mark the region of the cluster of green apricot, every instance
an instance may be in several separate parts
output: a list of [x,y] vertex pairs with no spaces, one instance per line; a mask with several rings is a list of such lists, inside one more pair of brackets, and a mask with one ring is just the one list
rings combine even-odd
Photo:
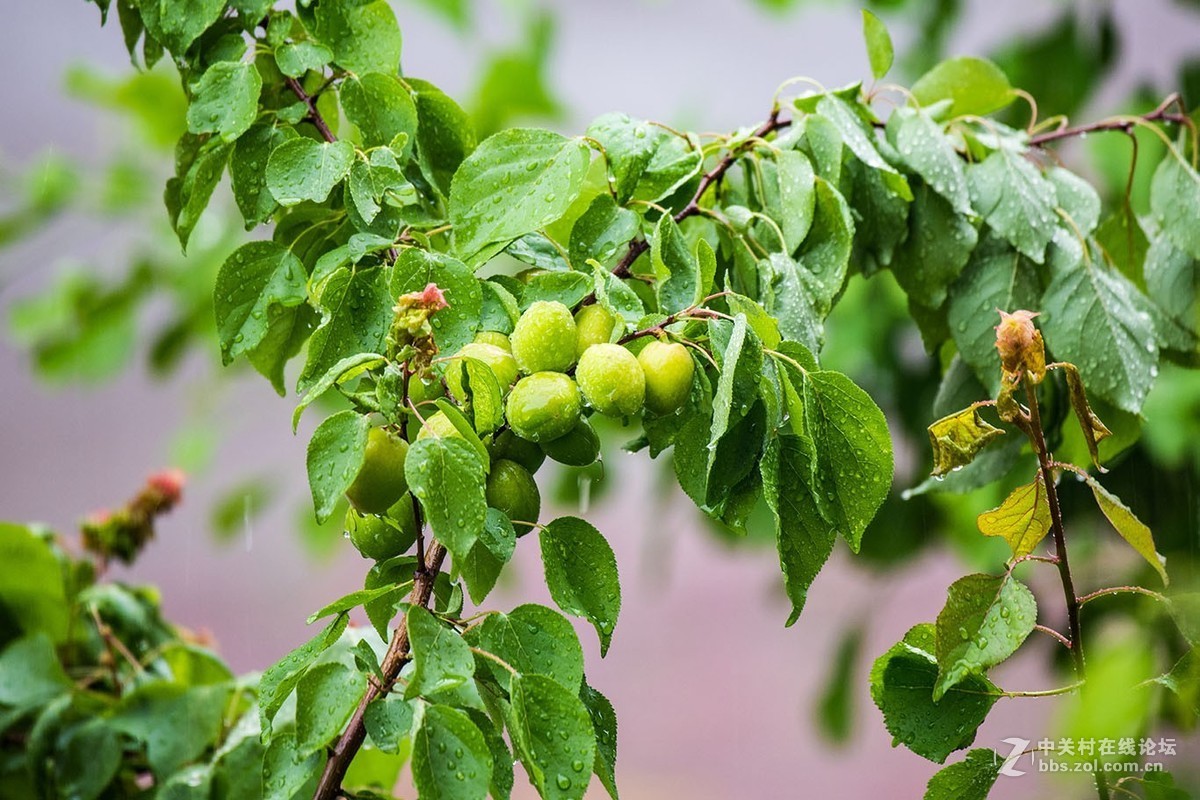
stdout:
[[[656,416],[674,414],[684,406],[691,392],[695,365],[684,345],[647,336],[633,339],[629,344],[640,347],[636,355],[623,344],[612,341],[625,331],[614,314],[599,304],[584,305],[574,314],[560,301],[536,301],[523,312],[510,335],[485,330],[445,361],[444,388],[459,405],[467,404],[470,393],[462,364],[468,358],[484,363],[502,389],[506,422],[486,443],[492,461],[486,483],[486,502],[509,517],[519,536],[531,531],[540,513],[541,497],[533,475],[547,457],[566,466],[587,466],[599,459],[600,440],[588,417],[592,412],[625,420],[645,411]],[[381,560],[405,553],[412,545],[417,533],[416,509],[403,473],[408,444],[405,438],[377,427],[370,432],[364,464],[346,494],[352,506],[346,521],[351,541],[365,557]],[[440,410],[416,420],[415,438],[463,435],[453,420]],[[410,389],[418,407],[442,389],[414,379]]]

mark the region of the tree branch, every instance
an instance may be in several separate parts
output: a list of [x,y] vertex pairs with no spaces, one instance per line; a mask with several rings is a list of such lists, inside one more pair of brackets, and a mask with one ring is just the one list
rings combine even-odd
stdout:
[[1029,145],[1036,147],[1042,147],[1048,143],[1064,139],[1084,136],[1094,132],[1117,131],[1131,133],[1139,122],[1168,122],[1180,124],[1190,124],[1190,119],[1183,111],[1170,112],[1171,107],[1182,109],[1182,99],[1178,93],[1173,93],[1151,112],[1138,116],[1121,116],[1084,125],[1063,127],[1030,137]]
[[[684,208],[673,216],[674,221],[678,223],[700,212],[700,202],[707,190],[722,178],[741,153],[740,147],[731,150],[708,172],[704,174],[694,195]],[[644,238],[632,240],[625,255],[611,271],[618,277],[628,277],[633,262],[648,249],[649,245]],[[790,120],[779,120],[780,108],[775,108],[767,120],[751,135],[751,140],[760,139],[770,133],[790,125]]]
[[308,94],[296,78],[285,76],[285,82],[298,99],[305,104],[308,109],[308,119],[327,142],[331,143],[337,140],[317,107],[315,97]]
[[[381,666],[384,681],[382,685],[371,682],[353,714],[346,729],[331,750],[323,773],[312,800],[335,800],[341,792],[341,784],[352,761],[364,742],[366,733],[364,719],[367,706],[378,697],[389,690],[410,658],[410,646],[406,620],[402,618],[395,632]],[[427,607],[432,596],[435,579],[440,570],[447,551],[437,540],[430,540],[424,567],[415,577],[414,586],[408,598],[408,604]]]

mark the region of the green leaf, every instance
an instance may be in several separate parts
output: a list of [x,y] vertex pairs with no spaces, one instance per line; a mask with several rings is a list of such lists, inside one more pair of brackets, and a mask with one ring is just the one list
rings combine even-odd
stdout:
[[[121,765],[123,750],[120,734],[101,718],[94,718],[72,729],[60,741],[55,758],[56,786],[60,796],[80,800],[93,800],[100,797],[117,773]],[[172,795],[169,782],[157,795],[164,800],[173,800],[181,795]]]
[[[488,615],[478,629],[478,646],[499,657],[523,675],[537,674],[551,678],[571,692],[578,693],[583,677],[583,653],[577,636],[570,622],[552,609],[536,604],[526,604],[517,607],[507,614],[497,612]],[[497,682],[507,690],[510,683],[510,673],[499,664],[486,660]]]
[[844,198],[830,182],[818,177],[816,181],[815,216],[810,230],[796,258],[799,265],[813,277],[813,285],[820,288],[817,294],[821,302],[818,306],[825,314],[845,284],[855,228],[849,207]]
[[362,137],[364,147],[388,146],[400,134],[406,134],[406,146],[397,155],[405,159],[411,151],[418,129],[418,111],[413,98],[394,74],[369,73],[360,76],[347,78],[341,85],[339,96],[347,119],[357,127]]
[[290,250],[272,241],[258,241],[242,245],[227,258],[217,275],[213,299],[223,363],[228,364],[237,356],[248,352],[258,346],[266,336],[271,320],[280,313],[280,309],[297,306],[306,300],[306,274],[303,265]]
[[470,119],[458,104],[430,83],[406,76],[406,81],[415,92],[415,99],[418,111],[417,150],[422,171],[445,197],[451,193],[452,177],[462,162],[474,149],[476,144],[475,133]]
[[839,634],[836,651],[830,662],[819,700],[815,708],[815,720],[818,730],[826,741],[835,745],[845,745],[850,741],[855,727],[858,693],[859,667],[865,627],[860,623],[856,623]]
[[412,606],[407,613],[407,628],[411,645],[414,668],[405,691],[405,698],[410,699],[422,695],[429,695],[455,688],[469,681],[474,673],[475,662],[469,646],[457,632],[420,606]]
[[355,668],[339,662],[327,662],[315,666],[306,672],[296,686],[296,748],[302,757],[322,750],[340,734],[367,688],[367,676]]
[[1044,481],[1040,473],[1033,482],[1014,489],[1000,506],[979,515],[977,522],[979,530],[986,536],[1000,536],[1010,545],[1014,561],[1033,552],[1051,529],[1052,520]]
[[544,800],[582,800],[589,782],[596,752],[596,739],[589,712],[575,692],[569,691],[550,678],[539,675],[517,675],[512,678],[509,729],[516,753],[525,767],[531,782]]
[[317,522],[323,522],[331,516],[335,506],[349,487],[364,463],[368,435],[371,425],[367,417],[348,409],[334,414],[324,420],[314,432],[307,449],[306,462],[309,481]]
[[833,123],[840,135],[844,144],[863,165],[877,172],[884,184],[891,193],[902,199],[912,201],[912,194],[907,181],[880,153],[873,139],[873,132],[866,127],[854,107],[847,101],[833,94],[824,94],[818,102],[816,108],[818,114]]
[[950,288],[969,261],[978,239],[978,233],[968,219],[955,211],[949,203],[922,182],[915,189],[915,198],[908,217],[908,237],[895,249],[890,267],[897,281],[912,300],[926,307],[939,308],[946,299]]
[[212,194],[222,175],[231,150],[230,145],[217,137],[206,137],[203,141],[195,134],[185,134],[178,142],[175,155],[176,167],[175,176],[168,180],[164,194],[164,200],[172,226],[185,250],[191,233],[208,204]]
[[1092,491],[1098,506],[1120,536],[1157,571],[1165,585],[1169,583],[1164,557],[1157,552],[1151,531],[1145,524],[1141,522],[1121,500],[1102,486],[1094,479],[1088,476],[1086,480]]
[[278,205],[266,185],[265,167],[272,151],[285,141],[298,136],[292,128],[263,124],[253,126],[237,139],[229,161],[229,169],[234,197],[248,230],[269,219]]
[[593,770],[613,800],[618,800],[615,770],[617,751],[617,719],[611,702],[601,693],[589,685],[585,681],[580,692],[580,698],[590,715],[596,740],[596,757],[594,761]]
[[428,705],[419,716],[420,721],[413,740],[412,764],[414,784],[421,798],[431,800],[484,800],[487,796],[493,770],[492,760],[485,737],[467,714],[457,709],[442,705]]
[[487,466],[473,446],[458,437],[428,437],[412,443],[406,461],[405,470],[409,488],[419,500],[434,534],[457,560],[465,558],[477,539],[485,521],[487,506],[484,494],[484,482]]
[[617,205],[610,194],[604,193],[596,197],[572,227],[568,249],[571,266],[582,270],[589,259],[593,259],[606,269],[613,267],[627,251],[629,242],[636,237],[640,230],[638,215],[631,210]]
[[260,725],[265,735],[269,734],[273,717],[315,659],[338,640],[348,623],[347,615],[339,615],[319,633],[307,642],[289,653],[263,673],[258,686]]
[[910,630],[901,641],[876,660],[871,671],[870,682],[872,699],[883,714],[886,728],[893,737],[894,744],[904,744],[915,753],[937,763],[944,763],[950,752],[967,747],[975,740],[976,731],[1001,693],[984,677],[971,675],[947,692],[940,702],[933,702],[932,693],[938,678],[938,668],[934,654],[935,630],[933,624],[923,623]]
[[[148,762],[157,778],[164,779],[185,764],[195,759],[216,742],[221,733],[223,717],[231,690],[228,686],[206,686],[191,688],[161,681],[144,684],[123,696],[110,721],[111,726],[146,744]],[[186,720],[188,724],[179,724],[179,720]]]
[[399,67],[402,45],[402,37],[394,12],[385,0],[364,3],[359,0],[325,0],[316,6],[314,36],[332,50],[334,63],[348,71],[360,75],[372,72],[395,74]]
[[793,606],[786,623],[790,627],[798,618],[805,603],[809,586],[831,554],[836,537],[836,529],[824,519],[813,495],[812,476],[815,466],[812,444],[792,435],[781,435],[768,440],[760,467],[763,481],[763,496],[775,520],[776,541],[787,595]]
[[0,618],[3,622],[4,641],[10,633],[10,625],[14,624],[18,630],[31,634],[42,633],[55,643],[63,641],[67,636],[69,607],[67,602],[62,568],[47,542],[42,540],[26,527],[10,523],[0,522],[0,564],[20,565],[20,569],[0,569]]
[[354,145],[346,141],[321,142],[301,137],[288,140],[277,146],[271,153],[266,165],[266,186],[277,202],[284,207],[296,205],[307,200],[317,203],[325,202],[333,188],[347,176],[355,157]]
[[561,517],[543,527],[539,532],[542,559],[549,591],[556,604],[566,613],[585,618],[594,625],[600,639],[602,656],[607,652],[621,606],[621,595],[615,556],[608,543],[596,528],[578,517]]
[[911,88],[914,100],[925,108],[945,100],[952,101],[945,115],[954,118],[970,115],[983,116],[1003,108],[1012,102],[1016,95],[1003,71],[989,60],[972,57],[956,57],[942,61],[919,78]]
[[262,759],[262,800],[290,800],[312,794],[325,761],[324,753],[318,752],[302,757],[296,748],[295,735],[289,732],[272,739]]
[[493,588],[503,567],[511,558],[515,550],[516,534],[511,522],[503,512],[489,507],[478,539],[466,556],[457,566],[473,602],[480,605]]
[[659,310],[663,313],[674,313],[690,306],[695,302],[699,283],[699,265],[679,227],[668,213],[660,217],[655,230],[651,247],[651,262],[658,281],[656,290],[659,303]]
[[414,719],[414,711],[411,703],[394,693],[378,697],[368,705],[364,715],[364,723],[371,740],[379,749],[389,753],[399,753],[401,748],[401,739],[409,735]]
[[900,108],[893,113],[887,123],[887,137],[906,166],[913,170],[930,187],[949,203],[954,212],[961,215],[973,215],[964,163],[943,128],[921,109]]
[[678,135],[650,122],[633,119],[624,114],[613,113],[600,116],[588,128],[587,135],[602,144],[608,169],[615,181],[616,200],[623,204],[632,199],[650,202],[657,202],[670,195],[700,172],[703,161],[702,151],[696,142]]
[[750,330],[745,315],[737,315],[731,327],[725,322],[711,322],[710,328],[714,351],[720,366],[720,373],[713,399],[713,413],[708,442],[708,464],[705,481],[710,483],[718,455],[718,444],[735,424],[746,416],[758,394],[763,362],[762,344]]
[[332,50],[321,44],[309,41],[287,42],[279,46],[274,53],[277,66],[283,74],[295,78],[302,77],[308,70],[320,70],[332,60],[334,56]]
[[932,447],[934,465],[932,475],[938,477],[970,464],[985,446],[998,437],[1004,435],[1004,431],[991,425],[981,417],[977,406],[972,406],[942,418],[929,426],[929,435]]
[[182,57],[194,41],[221,17],[227,0],[136,0],[145,28],[151,36],[175,55]]
[[971,203],[990,228],[1013,244],[1022,254],[1039,264],[1043,263],[1047,246],[1053,238],[1057,227],[1057,199],[1054,185],[1023,155],[1002,149],[993,153],[981,162],[967,168]]
[[993,396],[999,387],[1000,363],[995,346],[995,327],[998,323],[997,309],[1011,313],[1016,310],[1042,308],[1041,289],[1036,269],[1031,262],[995,235],[985,233],[958,280],[951,286],[947,316],[951,334],[963,358],[979,380]]
[[1153,323],[1145,312],[1145,299],[1129,281],[1118,272],[1088,263],[1074,268],[1054,270],[1041,305],[1045,310],[1041,327],[1048,347],[1057,359],[1071,362],[1076,365],[1089,391],[1130,412],[1138,413],[1157,375],[1159,354]]
[[975,749],[968,752],[964,759],[942,769],[930,779],[923,800],[986,800],[999,775],[1000,770],[1005,762],[998,754],[988,749]]
[[390,595],[404,592],[411,587],[411,581],[400,583],[392,584],[355,591],[327,604],[311,614],[306,620],[306,624],[311,624],[320,619],[333,615],[341,615],[359,606],[364,606],[369,603],[383,599],[388,599]]
[[188,130],[195,134],[216,134],[225,142],[233,142],[250,128],[258,115],[258,100],[263,81],[253,63],[222,61],[211,66],[192,88],[193,97],[187,112]]
[[1179,249],[1185,252],[1194,259],[1200,259],[1200,233],[1195,222],[1200,215],[1200,175],[1177,153],[1169,153],[1156,169],[1151,183],[1150,194],[1151,209],[1167,238]]
[[863,8],[862,15],[863,34],[872,73],[876,80],[881,79],[887,74],[893,64],[894,54],[892,41],[885,25],[876,15]]
[[[0,707],[9,707],[13,709],[30,709],[47,703],[56,697],[69,691],[72,685],[59,661],[52,640],[43,633],[37,632],[16,640],[0,651]],[[4,562],[10,564],[17,564],[23,562]]]
[[579,194],[589,166],[589,151],[582,141],[544,130],[519,128],[502,131],[488,138],[463,162],[454,176],[450,196],[449,216],[454,228],[454,242],[457,253],[470,264],[478,264],[498,248],[484,249],[497,244],[503,245],[553,222],[563,216]]
[[803,152],[796,150],[786,150],[776,154],[776,161],[779,189],[780,223],[788,252],[792,253],[802,244],[808,235],[814,221],[817,196],[814,170],[811,162]]
[[858,552],[863,533],[890,491],[893,474],[892,446],[886,420],[882,412],[865,392],[844,375],[830,371],[811,371],[804,374],[801,388],[804,426],[813,443],[816,460],[812,491],[822,514],[844,538],[854,552]]
[[938,679],[932,694],[934,702],[941,700],[949,689],[962,681],[969,675],[981,675],[1014,654],[1036,625],[1037,607],[1034,596],[1025,585],[1007,573],[1002,576],[979,574],[968,575],[954,582],[947,591],[947,600],[936,621],[936,653],[938,665]]
[[304,410],[336,384],[351,380],[365,372],[387,362],[383,356],[373,353],[359,353],[345,358],[339,361],[308,389],[293,412],[292,421],[293,434],[297,431],[298,424]]
[[1111,432],[1094,412],[1088,399],[1081,375],[1073,364],[1062,362],[1058,366],[1065,374],[1071,406],[1079,424],[1090,456],[1095,466],[1101,471],[1105,471],[1101,466],[1098,446],[1100,441],[1112,436]]
[[1102,206],[1098,193],[1089,183],[1073,173],[1061,167],[1054,167],[1048,171],[1046,176],[1054,187],[1056,194],[1056,206],[1070,218],[1072,232],[1077,235],[1087,235],[1096,230],[1100,222]]
[[306,363],[297,382],[299,391],[307,391],[339,362],[353,354],[381,352],[388,328],[392,320],[395,297],[390,294],[387,271],[379,268],[353,268],[343,267],[334,272],[321,286],[315,301],[322,313],[322,322],[313,333],[309,343]]

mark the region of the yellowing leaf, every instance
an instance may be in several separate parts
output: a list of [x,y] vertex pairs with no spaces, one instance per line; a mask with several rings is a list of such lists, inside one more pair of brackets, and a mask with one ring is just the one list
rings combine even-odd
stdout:
[[1054,365],[1063,369],[1066,377],[1072,407],[1082,429],[1086,443],[1094,465],[1101,471],[1106,471],[1100,464],[1098,449],[1098,443],[1112,434],[1091,408],[1078,369],[1072,364],[1064,362]]
[[934,455],[934,468],[932,474],[936,477],[969,464],[985,445],[1005,432],[982,419],[975,404],[965,409],[942,418],[929,426],[929,433]]
[[1150,529],[1136,517],[1130,509],[1117,497],[1109,492],[1095,480],[1088,476],[1087,481],[1092,490],[1099,507],[1121,537],[1151,565],[1159,573],[1164,585],[1170,583],[1165,567],[1165,558],[1157,552]]
[[999,536],[1004,538],[1012,550],[1014,559],[1030,554],[1047,534],[1051,526],[1051,514],[1043,478],[1040,473],[1033,482],[1014,489],[1000,506],[978,516],[977,525],[984,536]]

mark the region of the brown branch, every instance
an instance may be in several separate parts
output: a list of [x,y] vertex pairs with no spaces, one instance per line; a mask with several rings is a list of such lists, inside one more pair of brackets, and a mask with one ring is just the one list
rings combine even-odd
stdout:
[[[677,224],[701,211],[699,203],[708,189],[722,178],[741,153],[741,148],[731,150],[708,172],[704,174],[694,195],[684,208],[672,217]],[[632,264],[650,247],[645,239],[636,239],[631,242],[625,255],[611,271],[618,277],[629,277]],[[790,120],[779,120],[780,109],[775,108],[767,120],[750,136],[750,141],[763,138],[770,133],[790,125]]]
[[305,104],[308,110],[307,118],[314,126],[326,141],[331,143],[337,140],[332,132],[317,107],[315,96],[309,95],[296,78],[285,76],[285,82],[298,99]]
[[[1057,563],[1066,605],[1071,654],[1076,677],[1082,684],[1086,679],[1086,670],[1080,621],[1080,603],[1074,585],[1068,557],[1063,519],[1053,472],[1053,460],[1046,443],[1035,386],[1027,375],[1024,382],[1028,407],[1028,423],[1026,431],[1037,457],[1050,511]],[[1095,772],[1096,788],[1101,800],[1109,800],[1109,789],[1103,772]]]
[[[364,719],[367,706],[394,684],[404,666],[410,659],[410,648],[406,620],[402,618],[394,634],[381,666],[384,681],[382,685],[371,682],[353,714],[345,730],[332,749],[312,800],[334,800],[341,792],[341,784],[352,761],[364,742],[366,734]],[[414,585],[408,599],[408,604],[427,607],[431,599],[435,580],[446,555],[446,548],[435,540],[431,540],[424,566],[415,576]]]
[[[1166,122],[1189,125],[1191,121],[1183,110],[1182,100],[1178,93],[1172,93],[1159,106],[1149,113],[1134,117],[1124,116],[1073,127],[1062,127],[1030,138],[1030,146],[1041,147],[1051,142],[1071,138],[1084,136],[1094,132],[1117,131],[1132,133],[1138,122]],[[1174,112],[1169,111],[1173,107],[1181,110]]]

